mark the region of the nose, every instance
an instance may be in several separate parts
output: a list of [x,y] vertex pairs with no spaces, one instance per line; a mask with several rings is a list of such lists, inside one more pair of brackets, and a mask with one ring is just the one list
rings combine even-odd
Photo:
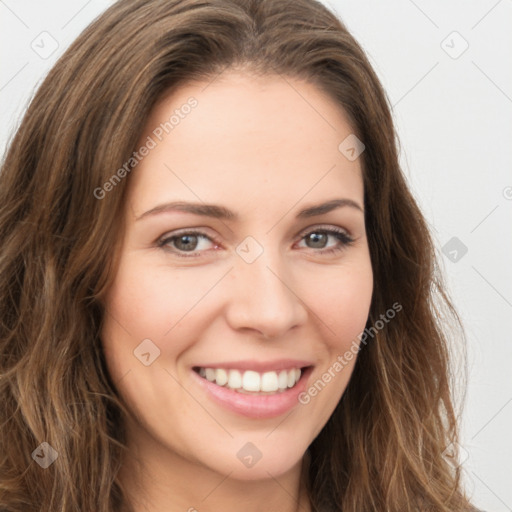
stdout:
[[232,290],[227,308],[227,320],[231,327],[236,330],[257,331],[266,338],[276,338],[283,337],[288,331],[305,323],[308,313],[307,308],[297,289],[297,284],[292,277],[290,270],[277,254],[264,250],[263,254],[257,259],[251,263],[239,259],[230,275]]

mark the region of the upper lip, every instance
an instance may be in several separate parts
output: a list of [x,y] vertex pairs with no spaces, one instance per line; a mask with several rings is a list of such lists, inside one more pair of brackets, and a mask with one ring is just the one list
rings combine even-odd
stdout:
[[301,368],[308,367],[313,365],[312,361],[292,359],[278,359],[280,360],[266,361],[244,360],[225,362],[219,362],[194,365],[195,368],[211,368],[236,369],[245,371],[250,370],[262,373],[268,371],[272,371],[287,370],[295,368]]

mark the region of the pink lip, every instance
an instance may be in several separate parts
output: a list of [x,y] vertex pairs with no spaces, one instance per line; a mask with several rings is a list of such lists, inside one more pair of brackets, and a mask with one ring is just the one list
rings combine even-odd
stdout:
[[262,361],[260,362],[252,360],[244,360],[228,362],[218,362],[201,364],[195,365],[196,369],[200,367],[205,368],[209,368],[236,369],[244,371],[250,370],[262,373],[269,371],[277,371],[287,369],[308,367],[313,365],[314,363],[310,361],[290,359],[281,359],[267,362]]
[[[220,386],[203,378],[199,374],[192,370],[191,373],[194,378],[210,398],[218,404],[231,411],[244,416],[252,418],[270,418],[280,416],[299,404],[298,396],[305,390],[307,380],[313,369],[311,366],[302,372],[300,379],[294,387],[272,395],[258,395],[244,394],[225,387]],[[233,368],[233,366],[224,366],[226,367]],[[214,366],[216,369],[220,366]]]

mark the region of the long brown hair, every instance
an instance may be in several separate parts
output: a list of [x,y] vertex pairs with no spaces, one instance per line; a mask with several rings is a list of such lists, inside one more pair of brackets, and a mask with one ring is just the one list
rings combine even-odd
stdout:
[[[79,36],[49,73],[31,103],[3,161],[0,176],[0,507],[10,511],[130,511],[119,478],[125,447],[124,419],[127,412],[107,371],[98,334],[105,311],[100,302],[112,280],[122,229],[122,211],[128,175],[99,200],[96,193],[131,157],[149,113],[159,98],[190,80],[212,80],[225,69],[242,68],[252,73],[297,78],[317,85],[344,109],[358,138],[366,144],[362,158],[367,231],[375,283],[368,325],[369,329],[394,302],[404,308],[361,349],[350,383],[329,421],[309,448],[310,464],[305,478],[313,510],[350,512],[423,510],[453,512],[470,509],[460,483],[460,468],[446,460],[445,449],[457,441],[457,418],[450,390],[449,341],[443,321],[458,321],[438,275],[434,247],[425,221],[407,187],[398,162],[396,137],[388,99],[363,50],[330,10],[314,0],[121,0],[108,9]],[[44,441],[59,455],[51,466],[43,470],[35,461],[33,451]]]

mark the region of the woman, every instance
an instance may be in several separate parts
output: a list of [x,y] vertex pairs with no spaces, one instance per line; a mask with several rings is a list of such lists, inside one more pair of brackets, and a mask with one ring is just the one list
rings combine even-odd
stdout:
[[1,410],[0,506],[7,511],[49,510],[140,511],[186,510],[377,511],[421,510],[454,512],[472,510],[460,483],[461,469],[456,463],[457,422],[450,394],[449,350],[444,317],[458,321],[436,272],[433,245],[424,220],[405,183],[398,164],[395,134],[387,98],[362,49],[333,14],[316,1],[235,0],[195,1],[120,0],[84,31],[51,71],[32,102],[5,158],[0,176],[1,285],[0,392],[5,407]]

